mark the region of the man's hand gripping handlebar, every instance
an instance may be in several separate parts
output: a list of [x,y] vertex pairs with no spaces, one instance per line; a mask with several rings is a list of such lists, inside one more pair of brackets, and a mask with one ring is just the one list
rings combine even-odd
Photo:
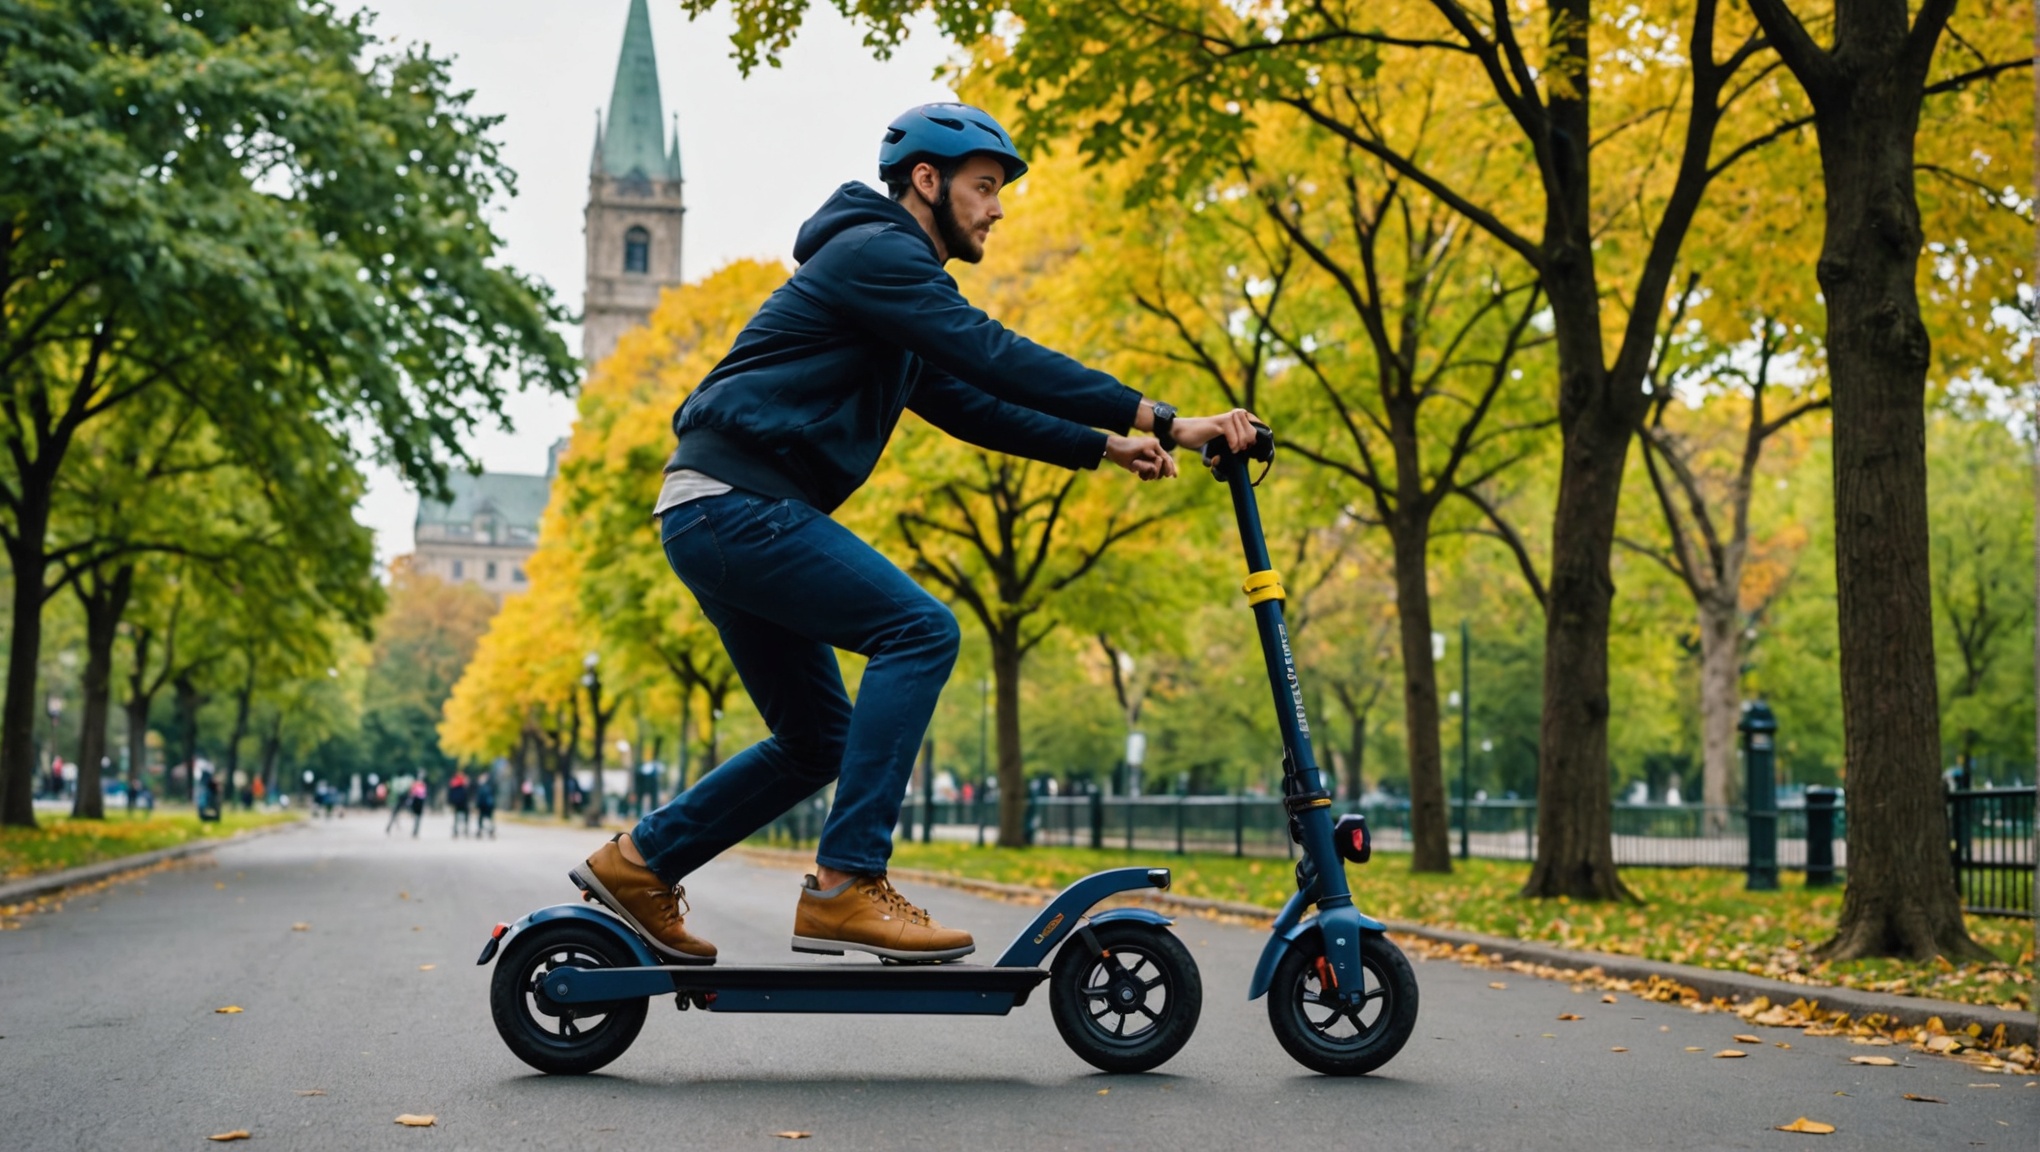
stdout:
[[[1173,424],[1173,438],[1184,448],[1209,450],[1213,446],[1220,446],[1236,454],[1252,454],[1260,436],[1268,435],[1267,426],[1246,410],[1236,408],[1218,415],[1198,417],[1177,416]],[[1108,436],[1105,457],[1144,481],[1176,477],[1178,472],[1174,458],[1152,437]]]

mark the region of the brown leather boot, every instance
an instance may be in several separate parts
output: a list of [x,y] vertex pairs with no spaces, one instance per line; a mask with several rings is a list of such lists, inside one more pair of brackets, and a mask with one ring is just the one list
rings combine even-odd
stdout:
[[687,909],[683,886],[666,884],[646,866],[632,862],[622,853],[619,833],[569,874],[577,886],[592,898],[597,899],[639,931],[661,955],[678,964],[713,964],[718,951],[713,944],[687,932],[684,921]]
[[859,877],[828,891],[821,890],[815,877],[809,874],[803,882],[791,945],[794,951],[838,955],[851,948],[898,961],[939,961],[959,958],[975,951],[973,937],[966,931],[943,928],[928,913],[905,900],[883,875]]

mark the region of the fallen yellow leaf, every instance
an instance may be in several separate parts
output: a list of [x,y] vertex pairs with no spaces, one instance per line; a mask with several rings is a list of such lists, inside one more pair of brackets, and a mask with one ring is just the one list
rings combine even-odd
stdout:
[[1578,1021],[1583,1018],[1581,1015],[1569,1012],[1560,1014],[1557,1019],[1561,1021]]
[[216,882],[214,887],[218,890],[224,890],[226,886],[225,882]]
[[311,926],[309,922],[294,922],[291,927],[293,931],[300,932],[304,932],[309,930]]
[[800,1131],[789,1130],[772,1134],[776,1137],[792,1140],[805,1139],[812,1137],[812,1133],[805,1131]]
[[1742,1050],[1730,1048],[1719,1051],[1714,1054],[1714,1058],[1744,1058],[1748,1054]]
[[1102,1096],[1109,1094],[1110,1088],[1096,1090],[1096,1094]]
[[413,1114],[405,1113],[395,1118],[395,1124],[411,1127],[427,1127],[436,1125],[436,1114]]
[[1625,1047],[1617,1046],[1615,1047],[1611,1047],[1610,1052],[1623,1053],[1629,1050]]
[[252,1134],[246,1129],[238,1129],[209,1136],[208,1140],[216,1142],[226,1142],[250,1139]]
[[1750,1044],[1762,1043],[1760,1037],[1754,1035],[1742,1034],[1737,1034],[1733,1038],[1736,1042]]
[[1617,996],[1610,994],[1604,994],[1601,998],[1601,1002],[1605,1004],[1614,1004],[1618,1002]]
[[436,964],[429,963],[419,965],[419,971],[431,971],[436,968]]
[[1704,1050],[1703,1048],[1696,1046],[1689,1046],[1684,1049],[1687,1052],[1699,1052]]
[[1813,1134],[1832,1134],[1836,1130],[1834,1126],[1820,1122],[1814,1121],[1802,1116],[1790,1124],[1786,1125],[1775,1126],[1776,1130],[1790,1132]]
[[1499,990],[1505,990],[1508,985],[1504,982],[1490,982],[1488,986],[1492,989]]
[[1792,1048],[1792,1046],[1789,1042],[1774,1042],[1775,1047],[1788,1050]]
[[1849,1058],[1850,1063],[1859,1065],[1883,1067],[1895,1066],[1898,1062],[1893,1058],[1881,1056],[1854,1056]]
[[1939,1104],[1945,1104],[1945,1100],[1936,1097],[1921,1095],[1910,1093],[1904,1093],[1902,1098],[1909,1101]]
[[244,1011],[240,1006],[234,1005],[230,1005],[215,1009],[215,1014],[239,1014]]

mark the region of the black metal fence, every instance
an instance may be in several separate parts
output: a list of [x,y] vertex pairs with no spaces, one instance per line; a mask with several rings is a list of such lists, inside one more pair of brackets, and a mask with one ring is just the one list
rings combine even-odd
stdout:
[[[1086,795],[1032,798],[1027,822],[1033,844],[1167,852],[1215,852],[1241,856],[1294,856],[1280,799],[1254,796],[1172,796],[1125,798]],[[1952,862],[1968,912],[1996,915],[2034,915],[2034,788],[2024,787],[1949,792],[1948,805]],[[1614,804],[1612,811],[1613,848],[1618,867],[1746,868],[1749,862],[1748,823],[1743,809],[1687,805]],[[1535,800],[1488,800],[1450,806],[1452,851],[1485,858],[1527,861],[1534,858],[1537,816]],[[936,803],[926,812],[918,797],[910,797],[902,812],[901,835],[923,839],[932,818],[933,838],[995,843],[998,822],[997,799]],[[1787,870],[1805,870],[1809,857],[1807,808],[1781,807],[1777,819],[1777,864]],[[1354,806],[1367,816],[1377,847],[1392,851],[1411,847],[1407,804]],[[804,843],[819,834],[824,810],[812,801],[773,826],[772,838]],[[1836,804],[1829,846],[1835,872],[1847,872],[1846,809]]]
[[1952,791],[1948,795],[1951,857],[1967,911],[1997,915],[2032,916],[2035,912],[2035,787]]

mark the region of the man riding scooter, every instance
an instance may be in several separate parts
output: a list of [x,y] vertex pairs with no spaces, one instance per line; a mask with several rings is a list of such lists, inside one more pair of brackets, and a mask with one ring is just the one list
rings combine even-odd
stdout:
[[[1019,337],[967,302],[942,266],[953,258],[976,264],[1001,211],[1000,191],[1028,170],[1003,127],[978,108],[944,103],[910,109],[888,127],[878,162],[889,197],[857,181],[843,185],[801,229],[793,252],[801,268],[770,297],[673,418],[677,441],[654,512],[669,563],[711,621],[772,735],[731,758],[573,869],[574,878],[675,963],[712,963],[716,947],[687,930],[684,877],[834,780],[838,790],[794,913],[793,948],[835,955],[853,949],[900,961],[954,960],[975,949],[970,933],[942,926],[888,883],[892,838],[916,753],[959,649],[959,629],[949,609],[828,515],[868,478],[905,408],[975,446],[1081,470],[1109,461],[1145,481],[1177,475],[1170,449],[1223,439],[1237,452],[1256,442],[1249,412],[1189,418],[1069,358]],[[854,709],[837,670],[836,648],[868,658]]]

